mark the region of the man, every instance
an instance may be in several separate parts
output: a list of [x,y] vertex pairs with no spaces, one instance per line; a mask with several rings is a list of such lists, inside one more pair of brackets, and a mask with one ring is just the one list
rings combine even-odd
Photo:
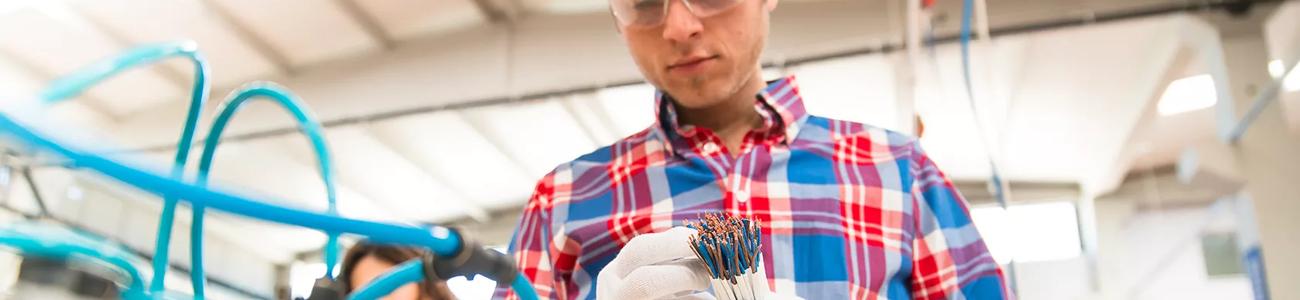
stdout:
[[768,286],[777,294],[813,299],[1010,299],[999,269],[970,220],[965,202],[913,138],[874,127],[807,115],[794,78],[763,82],[758,61],[768,33],[769,19],[779,0],[609,0],[618,29],[645,78],[658,89],[657,122],[648,129],[558,167],[541,180],[527,206],[510,248],[523,272],[544,299],[609,299],[708,298],[707,274],[687,247],[688,230],[680,226],[704,213],[717,212],[758,220],[763,228],[762,253]]

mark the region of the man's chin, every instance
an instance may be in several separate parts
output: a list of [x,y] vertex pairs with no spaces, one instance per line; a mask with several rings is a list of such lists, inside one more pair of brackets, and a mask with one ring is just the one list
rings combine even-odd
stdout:
[[687,94],[695,97],[707,97],[718,93],[726,88],[724,83],[714,77],[702,76],[694,76],[696,77],[674,79],[670,81],[669,91],[676,91],[676,95],[682,95],[684,98]]

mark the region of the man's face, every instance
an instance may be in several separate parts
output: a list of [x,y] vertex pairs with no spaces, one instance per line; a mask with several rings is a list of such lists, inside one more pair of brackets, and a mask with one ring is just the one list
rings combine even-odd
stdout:
[[768,33],[769,13],[775,6],[776,0],[741,0],[739,4],[707,17],[698,17],[689,10],[686,3],[680,0],[614,0],[623,1],[660,3],[669,1],[668,9],[662,23],[654,26],[625,25],[620,23],[620,30],[634,59],[647,80],[674,97],[678,105],[690,108],[710,107],[728,99],[751,81],[756,79],[760,68],[758,62]]

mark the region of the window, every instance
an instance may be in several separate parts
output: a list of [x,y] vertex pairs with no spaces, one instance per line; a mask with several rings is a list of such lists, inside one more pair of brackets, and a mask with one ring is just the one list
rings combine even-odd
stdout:
[[1217,95],[1214,78],[1207,74],[1203,74],[1175,80],[1169,84],[1162,95],[1157,105],[1158,113],[1163,116],[1173,115],[1192,111],[1212,107],[1217,101]]
[[972,218],[996,260],[1003,265],[1013,260],[1019,262],[1024,262],[1069,259],[1081,255],[1081,246],[1075,205],[1069,202],[1054,202],[1050,203],[1014,205],[1005,210],[997,206],[976,207],[972,209]]
[[1204,262],[1207,275],[1211,277],[1230,276],[1244,274],[1244,269],[1242,263],[1243,257],[1238,248],[1236,234],[1231,232],[1211,232],[1202,234],[1200,240],[1202,253],[1204,257]]

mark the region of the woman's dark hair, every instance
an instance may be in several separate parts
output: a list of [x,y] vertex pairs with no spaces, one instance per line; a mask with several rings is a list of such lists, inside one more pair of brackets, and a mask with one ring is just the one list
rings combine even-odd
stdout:
[[[415,248],[373,244],[363,241],[350,248],[343,258],[341,270],[337,280],[341,283],[348,294],[353,292],[352,274],[356,266],[363,258],[370,256],[395,266],[413,259],[419,259],[425,255],[426,251]],[[426,279],[418,284],[422,299],[442,300],[456,299],[447,287],[445,281],[434,279]]]

